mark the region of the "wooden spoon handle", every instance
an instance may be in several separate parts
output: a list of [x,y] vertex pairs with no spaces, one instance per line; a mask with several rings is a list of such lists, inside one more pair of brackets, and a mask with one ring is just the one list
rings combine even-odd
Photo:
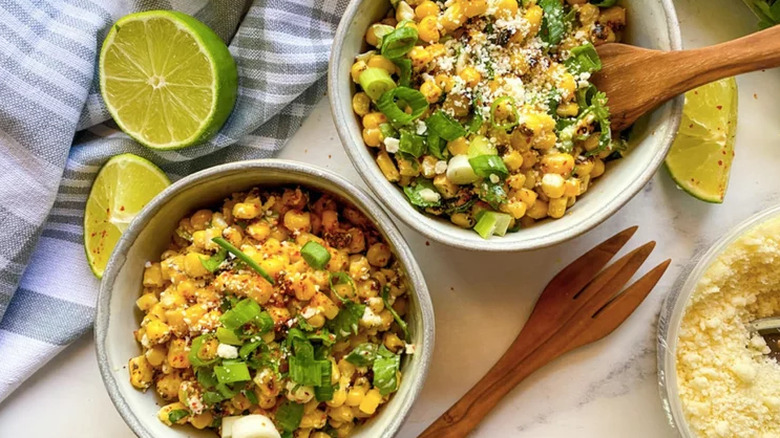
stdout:
[[[511,347],[480,381],[476,384],[457,402],[443,414],[421,434],[417,438],[459,438],[467,436],[498,403],[509,392],[518,384],[531,374],[567,351],[566,340],[559,337],[553,337],[550,341],[537,349],[530,354]],[[524,357],[518,361],[518,356]]]
[[665,53],[659,60],[666,66],[668,80],[673,82],[665,91],[663,101],[702,85],[727,77],[768,68],[780,67],[780,26],[776,26],[735,40],[724,43],[699,49],[669,52]]

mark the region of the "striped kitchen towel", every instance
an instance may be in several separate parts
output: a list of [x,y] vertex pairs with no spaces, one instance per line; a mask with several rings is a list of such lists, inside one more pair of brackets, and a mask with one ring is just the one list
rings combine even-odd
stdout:
[[[251,158],[270,157],[280,149],[325,92],[324,82],[332,36],[348,0],[0,0],[0,225],[0,402],[51,358],[91,327],[99,282],[92,275],[84,257],[82,221],[86,199],[97,171],[109,157],[126,152],[136,153],[159,165],[173,179],[219,163]],[[96,56],[111,24],[127,13],[150,9],[176,9],[193,15],[210,25],[228,44],[238,66],[240,85],[236,109],[219,134],[210,143],[178,151],[154,151],[144,148],[105,123],[110,118],[97,89]]]

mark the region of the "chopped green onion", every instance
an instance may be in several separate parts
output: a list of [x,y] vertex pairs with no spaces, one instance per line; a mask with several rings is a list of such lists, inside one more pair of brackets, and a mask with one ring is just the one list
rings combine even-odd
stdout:
[[227,256],[227,250],[223,248],[209,258],[200,257],[201,263],[205,269],[212,273],[216,271],[223,263]]
[[303,415],[304,405],[296,403],[289,400],[285,400],[276,411],[275,418],[277,424],[283,431],[291,432],[297,429],[301,422]]
[[328,381],[327,383],[321,386],[314,387],[315,397],[318,402],[329,401],[333,399],[334,393],[336,388]]
[[385,93],[390,90],[395,88],[396,84],[391,77],[389,72],[383,69],[375,67],[368,67],[359,75],[359,83],[364,91],[372,100],[376,101]]
[[499,177],[506,177],[509,173],[502,159],[496,155],[482,155],[469,159],[470,164],[476,174],[484,178],[488,178],[492,175],[495,175]]
[[589,42],[587,42],[580,46],[572,48],[570,52],[570,56],[564,63],[571,74],[592,73],[601,70],[602,64],[595,47]]
[[[422,115],[427,110],[429,105],[422,93],[417,90],[407,87],[397,87],[387,91],[378,99],[376,104],[378,109],[383,113],[394,127],[398,127],[407,125]],[[411,114],[408,114],[398,106],[397,100],[403,100],[412,110]]]
[[206,360],[201,357],[201,351],[205,343],[211,340],[215,336],[209,333],[209,334],[200,335],[193,340],[188,356],[189,361],[193,367],[197,367],[208,366],[214,363],[219,359],[216,356],[210,360]]
[[448,141],[452,141],[466,135],[467,131],[455,120],[446,113],[439,109],[425,120],[428,130],[432,130],[439,134],[440,137]]
[[394,309],[389,301],[389,293],[390,289],[389,285],[384,285],[382,293],[382,298],[385,309],[389,310],[393,317],[396,322],[403,332],[405,341],[409,342],[410,338],[408,330],[408,325],[400,316]]
[[466,128],[469,133],[477,133],[483,124],[483,120],[482,116],[478,113],[474,112],[466,124]]
[[397,138],[398,136],[398,131],[395,130],[390,123],[383,123],[379,125],[379,128],[383,138]]
[[593,1],[593,0],[590,3],[601,8],[605,8],[613,6],[617,3],[617,0],[597,0]]
[[[490,110],[490,122],[495,127],[507,131],[515,126],[519,124],[519,112],[517,104],[514,98],[510,96],[503,96],[493,101]],[[503,104],[509,105],[511,109],[511,116],[507,118],[505,122],[500,123],[496,116],[496,112],[500,105]]]
[[198,382],[205,388],[211,388],[217,385],[217,381],[214,375],[212,370],[208,368],[197,368],[195,373]]
[[224,327],[217,327],[216,335],[220,343],[237,346],[242,345],[242,341],[234,331]]
[[220,318],[221,323],[229,330],[235,330],[260,317],[262,310],[259,304],[253,300],[248,298],[238,302],[232,309],[224,313]]
[[511,221],[511,216],[507,214],[490,211],[485,211],[481,213],[476,225],[473,228],[482,238],[487,239],[493,235],[504,236]]
[[416,158],[418,158],[423,155],[426,150],[425,142],[425,138],[412,132],[408,129],[401,129],[400,134],[399,151],[409,154]]
[[378,347],[375,343],[366,342],[355,347],[345,358],[349,362],[357,366],[369,366],[372,364],[376,357]]
[[432,130],[428,130],[427,133],[426,143],[429,153],[435,157],[440,160],[446,160],[449,156],[449,151],[446,146],[447,146],[446,141],[443,140],[436,131]]
[[272,285],[274,284],[273,278],[261,267],[252,259],[247,255],[234,246],[223,238],[221,237],[216,237],[211,240],[232,254],[233,254],[260,275]]
[[251,390],[245,390],[241,392],[249,400],[252,405],[258,405],[259,401],[255,392]]
[[223,361],[223,365],[214,367],[214,372],[219,383],[228,384],[238,382],[249,381],[251,378],[247,365],[243,362],[231,362]]
[[488,138],[484,136],[479,135],[473,137],[469,144],[467,152],[469,158],[473,158],[482,155],[497,155],[498,153],[496,146],[491,143]]
[[398,373],[400,366],[400,356],[394,354],[388,350],[383,344],[377,352],[377,356],[373,364],[373,386],[379,389],[381,395],[386,395],[396,391],[398,387]]
[[456,155],[449,160],[446,172],[447,179],[451,181],[452,183],[460,185],[470,184],[479,180],[479,177],[475,173],[469,162],[469,157],[466,155]]
[[168,417],[169,422],[173,424],[177,423],[177,422],[191,414],[188,410],[180,409],[176,409],[178,410],[173,410],[169,412]]
[[563,0],[539,0],[538,4],[543,10],[543,17],[540,34],[540,37],[543,41],[551,46],[555,46],[559,44],[563,38],[566,27],[564,19],[564,11]]
[[239,357],[245,360],[249,358],[256,350],[265,343],[261,340],[257,340],[247,343],[240,347],[239,352]]
[[402,26],[383,36],[381,48],[381,54],[389,59],[396,59],[402,57],[412,49],[417,41],[418,37],[418,33],[415,28],[407,26]]
[[223,398],[224,399],[229,399],[233,397],[239,393],[239,391],[233,389],[228,386],[227,384],[223,383],[219,383],[215,386],[218,392]]
[[301,249],[301,255],[306,262],[312,267],[316,269],[322,269],[327,265],[331,258],[331,255],[325,247],[313,240],[307,242]]
[[[310,386],[321,386],[326,383],[330,384],[331,364],[330,360],[319,360],[313,359],[313,352],[311,357],[306,357],[305,355],[299,354],[289,357],[288,361],[289,365],[289,375],[291,380],[298,384]],[[327,374],[327,380],[322,379]]]
[[433,184],[432,181],[423,177],[418,177],[413,185],[411,184],[403,188],[405,194],[412,204],[420,208],[437,207],[441,205],[441,196]]
[[212,406],[226,399],[226,398],[222,396],[219,392],[213,391],[205,391],[202,396],[203,402],[208,406]]
[[410,59],[406,58],[402,58],[393,60],[393,61],[399,68],[399,86],[406,87],[410,87],[412,68],[412,63]]

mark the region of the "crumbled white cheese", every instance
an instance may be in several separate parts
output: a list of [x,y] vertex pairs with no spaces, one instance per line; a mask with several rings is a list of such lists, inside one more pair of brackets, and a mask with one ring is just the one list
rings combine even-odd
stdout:
[[416,345],[414,344],[405,343],[405,353],[411,355],[415,353],[416,351]]
[[308,319],[314,316],[319,313],[321,311],[317,308],[309,306],[308,306],[301,312],[301,316],[306,319]]
[[447,163],[446,161],[440,160],[434,165],[434,172],[438,175],[443,174],[446,172],[447,168]]
[[222,358],[227,359],[234,359],[238,357],[238,351],[237,347],[231,345],[220,343],[217,349],[217,355]]
[[416,124],[416,133],[419,135],[424,135],[427,131],[427,125],[423,122],[417,119]]
[[388,137],[384,139],[384,143],[386,151],[393,154],[398,152],[400,144],[400,140],[396,138],[390,137]]
[[366,326],[371,327],[378,326],[382,324],[382,319],[372,311],[370,307],[366,306],[363,314],[361,319]]
[[780,220],[776,219],[752,230],[729,246],[708,268],[696,287],[681,323],[677,351],[677,378],[683,411],[695,435],[702,437],[780,437],[780,398],[777,391],[780,386],[780,364],[764,355],[770,351],[763,338],[748,329],[747,324],[757,318],[780,315],[780,270],[778,264],[780,253]]
[[441,195],[435,191],[429,188],[425,188],[421,190],[420,189],[419,194],[422,199],[427,202],[437,202],[441,199]]

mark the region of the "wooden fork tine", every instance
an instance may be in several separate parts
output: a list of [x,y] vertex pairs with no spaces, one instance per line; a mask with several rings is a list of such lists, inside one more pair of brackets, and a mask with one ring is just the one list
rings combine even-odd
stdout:
[[672,259],[668,259],[655,267],[621,293],[616,296],[596,312],[592,319],[591,327],[584,339],[579,340],[583,345],[600,339],[611,333],[625,321],[643,301],[652,290],[670,265]]
[[623,247],[634,234],[639,227],[632,226],[611,237],[589,251],[571,263],[557,274],[547,285],[542,293],[540,300],[547,294],[552,293],[557,296],[564,295],[572,297],[584,288],[596,275]]

